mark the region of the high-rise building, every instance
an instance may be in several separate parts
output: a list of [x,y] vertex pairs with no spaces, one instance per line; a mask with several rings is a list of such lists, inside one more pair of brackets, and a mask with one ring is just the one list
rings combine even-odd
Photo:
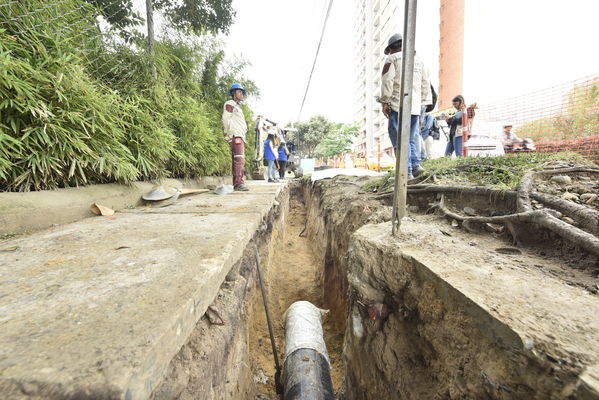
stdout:
[[376,154],[379,142],[382,149],[391,153],[391,144],[387,131],[387,118],[382,114],[380,104],[375,100],[375,96],[380,94],[381,78],[381,69],[385,58],[384,49],[390,36],[398,30],[398,21],[403,21],[403,8],[399,6],[404,1],[394,0],[355,0],[356,10],[356,24],[358,28],[356,32],[356,69],[355,74],[357,92],[356,103],[356,119],[360,126],[360,133],[355,142],[354,151],[363,155],[368,156]]
[[[373,156],[377,154],[379,142],[382,151],[392,154],[392,146],[387,132],[387,118],[382,114],[380,105],[374,98],[381,93],[381,69],[385,58],[384,51],[389,37],[396,32],[403,33],[404,0],[354,0],[356,11],[356,64],[355,76],[356,98],[356,120],[360,126],[360,133],[354,142],[354,151],[365,156]],[[417,52],[429,70],[431,81],[438,89],[439,97],[438,109],[450,107],[453,96],[462,93],[463,81],[464,33],[464,18],[465,0],[441,0],[437,2],[421,2],[418,6],[418,16],[416,40]],[[437,66],[439,73],[437,81]]]

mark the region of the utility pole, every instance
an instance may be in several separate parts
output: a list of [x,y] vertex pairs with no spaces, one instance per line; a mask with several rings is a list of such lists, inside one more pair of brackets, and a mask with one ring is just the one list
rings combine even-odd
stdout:
[[406,215],[407,191],[408,169],[408,153],[410,149],[411,115],[412,92],[415,49],[415,37],[417,5],[417,0],[405,0],[403,46],[401,86],[400,87],[401,98],[399,114],[399,123],[398,154],[396,154],[396,160],[392,220],[392,234],[396,236],[399,234],[399,230],[402,218]]
[[153,77],[156,78],[157,74],[155,63],[154,40],[154,34],[153,11],[153,0],[146,0],[147,25],[148,35],[148,52],[150,60],[150,65]]

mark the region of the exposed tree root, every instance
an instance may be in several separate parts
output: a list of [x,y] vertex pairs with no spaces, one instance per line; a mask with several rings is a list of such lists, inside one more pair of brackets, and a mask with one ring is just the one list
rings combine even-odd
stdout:
[[599,167],[581,166],[582,167],[560,168],[548,168],[534,172],[541,175],[558,174],[579,173],[583,172],[592,173],[599,173]]
[[506,225],[516,240],[519,234],[518,229],[518,225],[524,223],[533,223],[541,227],[545,228],[594,255],[599,256],[599,239],[593,235],[571,225],[561,220],[555,216],[555,211],[546,209],[533,211],[528,211],[501,216],[487,217],[468,217],[462,216],[447,209],[444,204],[444,196],[436,207],[443,215],[454,219],[463,223],[501,223]]
[[530,198],[530,194],[536,175],[535,171],[528,171],[523,177],[520,182],[517,188],[517,192],[516,209],[519,213],[525,212],[533,210]]
[[434,182],[436,178],[436,175],[434,174],[425,174],[421,175],[410,181],[412,185],[417,184],[422,184],[426,182],[430,179]]
[[546,193],[532,192],[530,196],[534,199],[558,211],[571,217],[583,228],[599,236],[599,211],[589,207],[577,204],[571,201],[565,200],[559,197],[547,194]]
[[599,168],[589,167],[573,167],[571,168],[562,168],[546,169],[537,171],[531,170],[526,173],[521,180],[517,188],[517,212],[531,211],[532,207],[530,199],[530,194],[535,178],[542,175],[562,174],[586,172],[589,173],[599,173]]
[[[516,191],[510,191],[500,190],[483,186],[454,186],[427,184],[410,184],[407,188],[408,194],[441,194],[441,201],[432,207],[437,209],[442,215],[460,222],[465,229],[473,231],[476,225],[482,225],[487,223],[504,225],[516,243],[520,244],[535,239],[535,230],[539,227],[544,228],[556,234],[562,238],[594,255],[599,256],[599,219],[599,211],[547,194],[533,192],[533,186],[536,178],[543,176],[573,173],[599,173],[599,168],[591,167],[571,167],[537,170],[531,170],[525,173],[518,186]],[[451,211],[445,206],[444,195],[448,193],[487,196],[491,199],[497,198],[516,202],[516,208],[515,213],[499,216],[463,216]],[[562,214],[568,215],[589,233],[560,219]],[[540,210],[534,210],[531,203],[531,197],[547,206]],[[375,198],[380,199],[393,198],[393,191],[379,193]],[[418,181],[423,182],[435,175],[429,175]]]
[[[504,198],[509,200],[514,199],[516,195],[516,191],[510,191],[500,190],[483,186],[456,186],[434,185],[422,185],[416,184],[414,185],[409,185],[407,189],[409,194],[430,193],[447,193],[466,194],[481,195],[498,198],[499,197]],[[384,199],[393,197],[393,191],[389,191],[378,194],[375,198],[378,199]]]

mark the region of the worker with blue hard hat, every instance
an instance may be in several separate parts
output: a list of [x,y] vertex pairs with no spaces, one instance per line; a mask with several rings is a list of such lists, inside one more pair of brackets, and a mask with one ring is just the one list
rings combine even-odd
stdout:
[[231,148],[232,152],[232,162],[233,184],[235,190],[240,191],[245,191],[249,190],[247,186],[244,182],[244,177],[245,157],[244,150],[246,137],[247,127],[246,121],[241,106],[246,92],[240,83],[234,83],[230,88],[229,93],[232,99],[227,101],[224,105],[222,119],[224,130],[224,136]]
[[229,91],[229,94],[233,97],[234,97],[234,93],[232,93],[236,90],[241,90],[244,96],[248,95],[247,94],[245,90],[242,86],[242,85],[238,83],[234,83],[231,87]]

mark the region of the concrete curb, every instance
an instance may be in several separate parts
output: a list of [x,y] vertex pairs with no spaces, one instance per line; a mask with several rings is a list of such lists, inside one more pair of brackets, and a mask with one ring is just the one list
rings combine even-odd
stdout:
[[161,381],[166,369],[217,294],[222,283],[232,266],[240,260],[245,249],[273,209],[280,206],[279,197],[289,195],[283,184],[250,183],[250,191],[221,196],[207,193],[187,197],[166,208],[129,210],[107,217],[96,217],[6,241],[3,245],[14,250],[0,253],[0,398],[95,398],[139,400],[148,398]]
[[[117,184],[107,184],[91,185],[83,187],[21,193],[15,192],[0,193],[0,235],[9,235],[33,232],[53,226],[60,225],[80,220],[94,215],[90,210],[90,205],[95,202],[116,210],[120,210],[133,207],[141,204],[141,195],[150,190],[157,183],[153,182],[136,182],[129,185]],[[230,183],[230,177],[204,177],[197,179],[189,180],[167,179],[160,182],[168,186],[179,188],[205,188],[209,185],[217,185],[223,183]]]

